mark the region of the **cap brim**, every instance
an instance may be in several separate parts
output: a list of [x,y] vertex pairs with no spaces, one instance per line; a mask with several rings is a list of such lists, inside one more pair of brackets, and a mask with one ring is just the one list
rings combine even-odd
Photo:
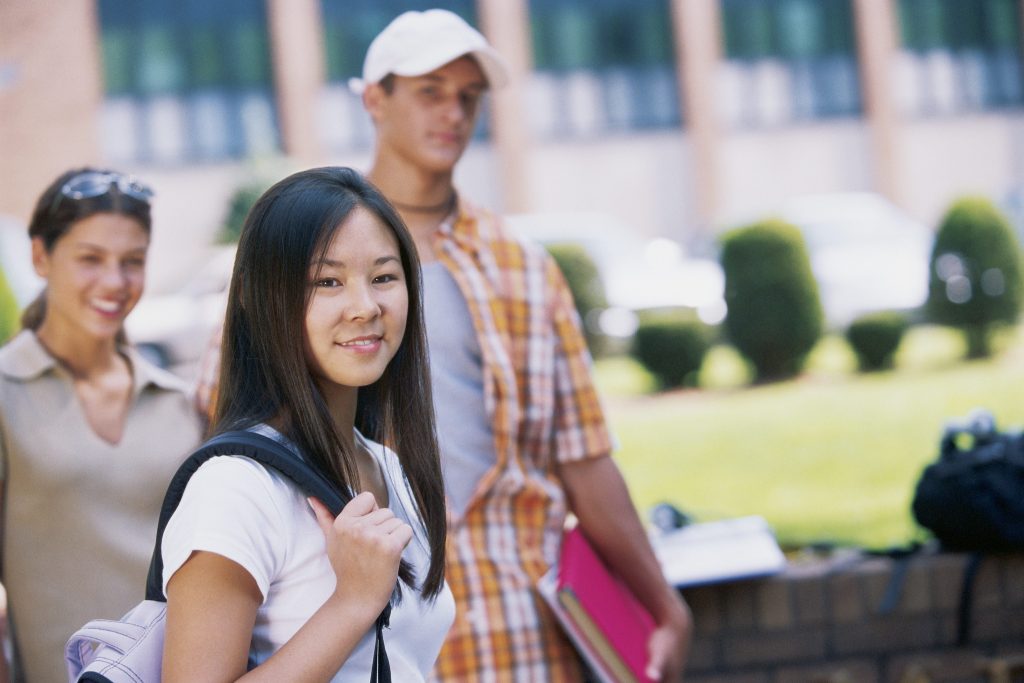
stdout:
[[[451,62],[464,56],[471,56],[477,61],[487,81],[489,88],[494,89],[503,87],[509,83],[508,69],[504,61],[498,53],[488,46],[467,50],[452,49],[442,44],[438,49],[427,55],[418,54],[416,59],[397,65],[389,72],[399,76],[412,77],[424,75]],[[371,82],[364,78],[354,77],[347,80],[348,91],[360,97]],[[382,74],[382,79],[388,74]]]
[[508,67],[500,56],[495,50],[489,48],[476,50],[469,54],[475,58],[483,71],[488,81],[488,85],[492,89],[502,88],[508,84],[509,80]]
[[454,48],[440,43],[437,48],[428,54],[419,54],[417,58],[395,66],[391,71],[394,75],[411,77],[420,76],[428,73],[464,56],[470,56],[476,59],[488,82],[488,86],[493,89],[505,86],[509,80],[507,67],[498,53],[488,46],[474,48],[469,50]]

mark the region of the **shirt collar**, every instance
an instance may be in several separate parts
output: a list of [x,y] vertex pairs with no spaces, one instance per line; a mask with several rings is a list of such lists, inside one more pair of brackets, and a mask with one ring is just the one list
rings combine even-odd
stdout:
[[33,379],[46,373],[56,367],[56,361],[45,349],[31,330],[23,330],[11,339],[0,354],[0,372],[13,379],[25,381]]
[[137,396],[144,389],[151,385],[163,390],[174,390],[187,391],[188,387],[185,381],[179,377],[147,360],[131,345],[120,346],[120,350],[128,359],[133,371],[134,392]]
[[455,208],[439,225],[437,229],[437,234],[446,238],[450,238],[455,234],[459,232],[459,226],[464,224],[468,220],[474,220],[477,216],[478,210],[476,206],[469,201],[464,199],[461,195],[457,195],[457,202]]
[[[0,353],[0,373],[18,381],[28,381],[53,371],[58,367],[58,362],[39,341],[35,333],[29,330],[23,330],[12,339]],[[121,346],[120,350],[127,358],[132,368],[134,391],[136,395],[149,385],[153,385],[159,388],[172,390],[185,388],[184,381],[147,361],[132,346]]]

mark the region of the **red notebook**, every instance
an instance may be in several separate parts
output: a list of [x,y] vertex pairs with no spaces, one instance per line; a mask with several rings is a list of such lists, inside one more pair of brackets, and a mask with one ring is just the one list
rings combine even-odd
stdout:
[[644,673],[648,657],[647,642],[655,626],[654,620],[625,584],[607,566],[591,546],[579,527],[565,533],[559,564],[542,579],[540,589],[568,634],[598,676],[608,683],[653,683]]

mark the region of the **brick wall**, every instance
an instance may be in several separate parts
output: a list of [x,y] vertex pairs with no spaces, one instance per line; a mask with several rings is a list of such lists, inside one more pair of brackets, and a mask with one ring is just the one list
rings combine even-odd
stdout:
[[36,198],[57,175],[70,167],[99,163],[98,116],[102,98],[96,0],[0,0],[0,179],[0,215],[8,215],[27,223]]
[[[957,627],[962,583],[970,557],[964,554],[923,552],[902,560],[853,553],[792,562],[784,573],[768,578],[686,589],[682,591],[693,611],[696,629],[686,680],[690,683],[966,683],[1024,681],[1024,555],[984,556],[974,577],[969,643],[957,646]],[[895,599],[884,600],[889,592],[896,590]],[[905,569],[902,581],[892,578]]]

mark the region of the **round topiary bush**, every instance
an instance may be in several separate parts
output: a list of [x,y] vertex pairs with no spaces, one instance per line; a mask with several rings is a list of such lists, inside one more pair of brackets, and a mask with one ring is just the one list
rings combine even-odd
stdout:
[[584,247],[577,243],[566,242],[547,245],[547,249],[558,265],[566,281],[573,296],[576,308],[582,322],[587,343],[592,355],[597,356],[603,351],[604,339],[596,323],[596,319],[600,312],[608,306],[605,290],[598,268]]
[[230,197],[226,213],[218,238],[220,242],[225,244],[234,243],[238,241],[242,227],[249,212],[252,207],[270,184],[254,181],[248,181],[238,186]]
[[994,325],[1016,323],[1020,310],[1022,289],[1019,246],[1007,219],[988,199],[981,197],[966,197],[955,202],[944,216],[935,239],[930,262],[929,290],[926,311],[933,322],[960,328],[966,336],[969,357],[974,358],[991,355],[990,335]]
[[14,294],[10,287],[2,270],[0,270],[0,343],[4,342],[14,335],[20,329],[20,309]]
[[823,330],[823,313],[818,291],[803,238],[796,227],[780,220],[771,219],[730,231],[722,237],[721,263],[725,278],[725,300],[728,306],[724,327],[732,344],[753,365],[757,382],[783,379],[799,373],[806,357],[819,339]]
[[846,339],[857,356],[860,369],[864,371],[875,371],[891,367],[894,355],[908,327],[907,317],[899,312],[891,311],[882,311],[862,315],[851,322],[846,331]]
[[697,386],[699,373],[714,336],[711,327],[700,321],[687,312],[680,310],[643,312],[639,317],[639,324],[633,340],[631,355],[653,375],[662,390],[686,386]]

